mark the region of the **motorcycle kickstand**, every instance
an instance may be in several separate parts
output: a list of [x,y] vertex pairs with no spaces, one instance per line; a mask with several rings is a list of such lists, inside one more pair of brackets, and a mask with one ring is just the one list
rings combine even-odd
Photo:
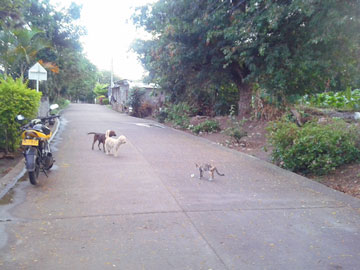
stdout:
[[48,174],[47,174],[45,169],[43,167],[42,170],[44,174],[45,174],[48,179]]

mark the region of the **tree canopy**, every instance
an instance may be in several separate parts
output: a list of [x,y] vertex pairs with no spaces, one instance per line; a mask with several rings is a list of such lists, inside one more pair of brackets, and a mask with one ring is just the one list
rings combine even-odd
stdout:
[[81,10],[81,6],[73,3],[67,8],[60,10],[51,5],[49,0],[1,0],[0,15],[0,70],[2,69],[5,76],[22,77],[25,81],[27,78],[27,71],[31,65],[39,61],[48,70],[48,80],[40,85],[41,91],[52,99],[56,99],[60,97],[65,97],[72,100],[93,101],[93,91],[98,75],[96,67],[88,60],[84,54],[80,39],[86,32],[85,28],[79,25],[76,21],[80,18]]
[[149,80],[158,83],[171,94],[173,101],[177,102],[185,99],[191,103],[195,101],[201,108],[207,103],[215,108],[224,90],[236,86],[240,95],[241,106],[251,105],[251,91],[255,84],[275,96],[285,96],[323,91],[328,89],[335,90],[342,90],[347,86],[359,86],[359,57],[360,0],[343,1],[339,0],[322,1],[318,0],[307,1],[297,0],[200,0],[196,1],[184,0],[160,0],[155,3],[139,7],[133,17],[133,21],[152,35],[151,40],[137,40],[133,46],[144,66],[149,72]]

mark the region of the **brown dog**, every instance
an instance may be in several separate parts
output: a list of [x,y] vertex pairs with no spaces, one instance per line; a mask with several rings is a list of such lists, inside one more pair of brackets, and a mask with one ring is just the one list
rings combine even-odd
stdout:
[[[105,135],[106,134],[102,133],[89,132],[88,135],[90,134],[94,134],[94,138],[92,146],[92,150],[94,150],[94,145],[97,140],[98,142],[98,146],[100,151],[101,150],[100,146],[101,142],[103,145],[103,149],[105,153],[105,145],[104,147],[105,141]],[[115,136],[116,136],[116,134],[112,129],[109,134],[110,137]]]

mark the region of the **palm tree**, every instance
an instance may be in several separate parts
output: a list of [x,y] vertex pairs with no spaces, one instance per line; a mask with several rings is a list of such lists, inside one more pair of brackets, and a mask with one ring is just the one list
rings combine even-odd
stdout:
[[19,62],[20,75],[23,79],[25,71],[29,68],[30,64],[35,58],[37,53],[41,50],[45,48],[51,47],[50,42],[41,38],[40,34],[44,32],[36,29],[32,30],[23,29],[15,30],[13,32],[15,39],[15,46],[12,53],[15,53]]
[[20,75],[20,77],[24,78],[25,71],[29,68],[30,64],[34,61],[37,54],[42,49],[51,47],[50,42],[41,38],[42,31],[34,29],[30,30],[23,28],[22,29],[8,30],[4,30],[4,29],[0,31],[0,63],[3,67],[5,75]]
[[2,66],[4,73],[5,77],[9,72],[9,69],[11,65],[15,62],[15,55],[9,52],[13,49],[14,40],[13,36],[11,32],[4,29],[0,31],[0,66]]

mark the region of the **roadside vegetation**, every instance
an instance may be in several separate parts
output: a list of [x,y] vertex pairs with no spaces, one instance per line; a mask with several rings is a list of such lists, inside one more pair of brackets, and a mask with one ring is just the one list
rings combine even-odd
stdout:
[[360,160],[360,131],[359,126],[348,124],[344,121],[340,119],[329,119],[321,123],[314,121],[309,122],[300,127],[295,123],[284,118],[280,120],[271,122],[268,127],[269,135],[269,142],[273,147],[272,158],[275,163],[282,167],[292,171],[307,174],[323,175],[330,172],[339,166]]
[[21,114],[28,118],[36,117],[41,97],[41,93],[30,89],[19,79],[15,80],[11,78],[6,79],[8,80],[0,79],[0,149],[4,150],[6,154],[10,151],[13,152],[19,147],[20,136],[19,135],[19,125],[15,122],[15,118],[21,111]]

